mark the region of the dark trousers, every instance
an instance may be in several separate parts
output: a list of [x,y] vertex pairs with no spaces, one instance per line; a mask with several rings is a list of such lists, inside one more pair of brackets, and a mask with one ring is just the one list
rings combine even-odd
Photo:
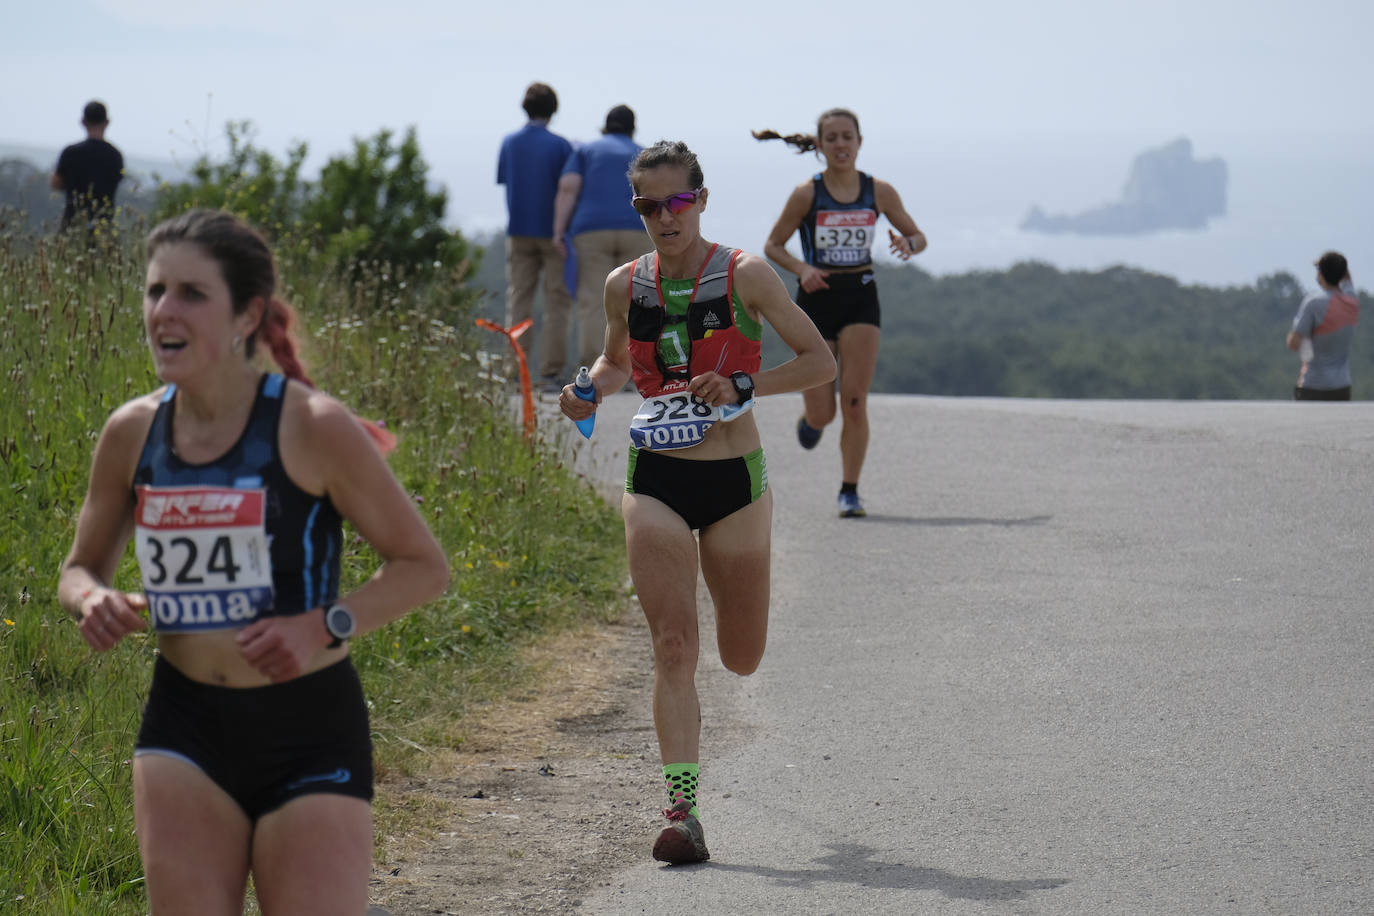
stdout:
[[1295,400],[1320,401],[1351,401],[1351,386],[1347,386],[1339,389],[1315,389],[1295,387],[1294,392]]

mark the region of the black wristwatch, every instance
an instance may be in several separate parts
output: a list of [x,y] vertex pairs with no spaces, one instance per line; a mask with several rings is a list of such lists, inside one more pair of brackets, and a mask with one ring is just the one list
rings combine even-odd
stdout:
[[731,373],[730,378],[738,397],[738,404],[743,405],[754,396],[754,383],[752,378],[748,373],[741,371]]
[[335,603],[326,609],[324,615],[325,628],[333,640],[325,647],[330,649],[337,648],[353,636],[356,630],[356,622],[352,613],[345,605]]

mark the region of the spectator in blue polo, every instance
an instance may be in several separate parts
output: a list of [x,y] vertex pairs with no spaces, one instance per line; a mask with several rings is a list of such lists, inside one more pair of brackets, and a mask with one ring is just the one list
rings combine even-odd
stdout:
[[570,237],[577,264],[576,300],[577,342],[577,364],[590,366],[603,349],[605,328],[604,286],[609,272],[653,248],[640,217],[629,203],[633,194],[628,177],[630,165],[642,148],[634,142],[635,114],[627,105],[615,105],[607,114],[601,138],[577,147],[563,166],[555,201],[553,243],[566,256]]
[[508,212],[506,237],[507,270],[506,327],[511,327],[533,316],[535,293],[542,274],[545,312],[538,336],[540,388],[560,388],[571,377],[564,362],[572,301],[564,276],[565,256],[553,243],[554,201],[562,168],[573,150],[569,141],[549,130],[549,122],[559,106],[555,91],[546,83],[534,82],[527,87],[522,105],[529,119],[523,128],[507,135],[502,141],[498,162],[497,183],[505,186]]

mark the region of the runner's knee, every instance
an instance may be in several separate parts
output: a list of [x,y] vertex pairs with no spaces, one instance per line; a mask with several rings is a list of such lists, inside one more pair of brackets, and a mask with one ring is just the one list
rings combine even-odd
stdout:
[[721,648],[721,661],[726,669],[740,676],[748,676],[756,671],[760,663],[763,653],[761,646],[758,650],[742,650]]
[[655,634],[653,641],[653,647],[656,664],[667,673],[679,672],[684,669],[694,673],[697,660],[697,641],[681,631],[674,630]]

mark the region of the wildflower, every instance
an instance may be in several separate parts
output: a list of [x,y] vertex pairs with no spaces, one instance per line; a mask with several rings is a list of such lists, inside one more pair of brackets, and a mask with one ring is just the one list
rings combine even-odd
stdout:
[[4,621],[5,625],[10,626],[14,626],[15,622],[11,619],[5,618]]

